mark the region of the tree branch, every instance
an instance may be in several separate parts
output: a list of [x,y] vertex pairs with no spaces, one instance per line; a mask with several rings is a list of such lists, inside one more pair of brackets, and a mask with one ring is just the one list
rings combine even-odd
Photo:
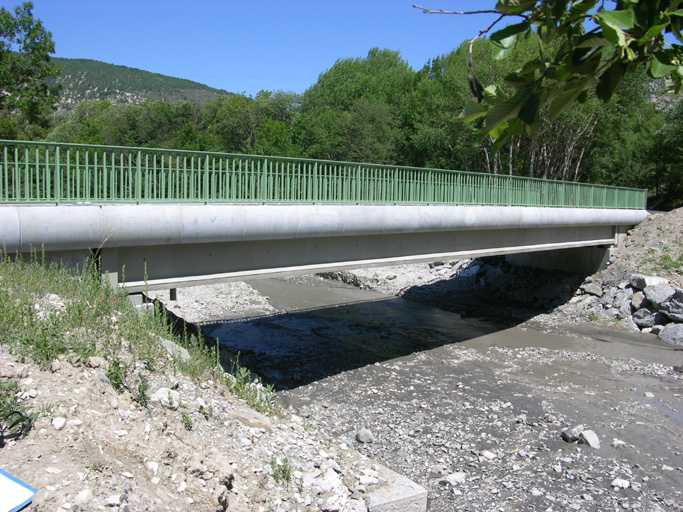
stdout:
[[422,10],[425,14],[448,14],[463,15],[486,14],[500,14],[498,11],[494,10],[467,11],[446,11],[442,9],[436,10],[431,10],[427,8],[414,4],[412,7]]

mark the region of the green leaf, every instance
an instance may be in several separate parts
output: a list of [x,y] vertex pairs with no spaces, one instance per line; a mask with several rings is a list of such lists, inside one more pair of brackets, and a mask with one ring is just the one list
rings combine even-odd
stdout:
[[597,3],[597,0],[579,0],[570,8],[569,13],[569,19],[573,21],[575,19],[585,15],[589,11],[594,8]]
[[509,137],[509,133],[505,132],[498,137],[494,143],[491,150],[494,155],[498,152]]
[[576,48],[585,48],[605,46],[609,45],[610,41],[604,37],[594,34],[588,34],[579,38],[574,46]]
[[508,122],[504,122],[499,125],[494,129],[489,132],[489,134],[493,139],[497,139],[507,131],[508,127]]
[[472,122],[477,119],[487,114],[488,110],[487,106],[476,101],[477,100],[472,99],[467,101],[464,106],[462,113],[459,115],[463,122],[468,123]]
[[610,65],[600,77],[596,90],[596,96],[604,102],[609,101],[614,91],[623,78],[627,68],[621,61],[616,61]]
[[568,83],[551,102],[549,109],[549,117],[551,121],[555,120],[578,98],[581,93],[589,87],[592,81],[592,77],[586,77],[583,79]]
[[484,101],[490,104],[494,104],[501,98],[499,88],[495,85],[489,85],[484,88],[483,93],[484,97]]
[[533,124],[537,118],[541,101],[540,95],[536,93],[532,93],[525,101],[523,106],[518,115],[519,119],[528,125]]
[[601,29],[602,27],[602,32],[606,39],[608,39],[610,42],[619,46],[626,46],[626,36],[624,32],[619,28],[612,27],[611,25],[604,23],[600,23]]
[[528,10],[533,9],[537,3],[536,0],[498,0],[495,7],[501,14],[508,15],[516,15],[521,14]]
[[525,129],[526,125],[523,121],[518,118],[510,120],[507,132],[510,135],[521,135],[525,134]]
[[508,99],[495,104],[487,114],[484,130],[485,130],[489,133],[500,124],[516,116],[520,111],[523,105],[524,96],[518,92],[516,95]]
[[644,44],[648,42],[652,39],[657,37],[669,24],[663,24],[657,25],[651,27],[647,32],[638,42]]
[[540,59],[533,59],[533,60],[526,62],[524,66],[522,68],[518,73],[520,75],[524,75],[528,74],[533,73],[537,70],[541,62]]
[[517,24],[509,25],[502,29],[497,31],[491,35],[490,40],[493,46],[493,56],[495,60],[500,60],[508,56],[515,44],[518,35],[530,28],[529,22],[523,22]]
[[518,73],[512,73],[505,77],[504,82],[514,88],[519,89],[524,88],[528,86],[531,80],[524,76]]
[[529,138],[533,138],[536,135],[540,129],[541,125],[540,116],[537,116],[532,124],[526,124],[525,127],[525,133]]
[[576,49],[569,55],[565,58],[560,67],[560,71],[567,72],[571,74],[579,74],[586,75],[594,73],[600,64],[603,47],[593,47],[589,48],[580,48]]
[[608,25],[616,29],[624,28],[629,29],[634,28],[635,16],[632,9],[626,9],[628,10],[602,11],[598,13],[593,17],[603,26],[603,22]]
[[670,24],[671,29],[674,34],[674,35],[679,42],[683,43],[683,35],[680,30],[679,28],[679,24],[677,20],[673,20]]
[[654,78],[661,78],[668,75],[672,72],[679,68],[678,66],[670,63],[670,60],[666,54],[662,52],[655,52],[651,61],[650,71],[650,75]]

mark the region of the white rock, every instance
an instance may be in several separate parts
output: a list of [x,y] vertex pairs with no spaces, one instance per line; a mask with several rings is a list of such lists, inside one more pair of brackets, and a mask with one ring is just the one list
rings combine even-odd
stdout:
[[466,482],[467,478],[467,474],[464,472],[455,472],[446,476],[446,481],[447,479],[448,483],[454,486],[458,484],[462,484]]
[[62,417],[56,417],[51,422],[53,426],[56,430],[61,430],[66,424],[66,419]]
[[179,405],[180,395],[177,391],[162,387],[158,389],[155,393],[150,396],[150,401],[154,402],[158,402],[164,407],[173,410],[177,410]]
[[91,502],[94,498],[93,494],[91,490],[86,488],[76,495],[73,501],[73,505],[82,506],[86,505]]
[[372,443],[374,440],[373,434],[368,430],[364,428],[362,428],[357,432],[356,436],[356,440],[359,442],[364,443]]
[[159,465],[158,462],[152,461],[148,461],[146,464],[147,468],[156,476],[157,474]]
[[651,392],[645,392],[644,395],[647,398],[654,398],[655,395]]
[[596,449],[600,449],[600,443],[599,439],[597,435],[594,431],[590,430],[584,430],[579,436],[580,442],[588,445]]
[[482,456],[488,460],[492,460],[496,458],[497,456],[496,454],[488,450],[483,450],[481,453]]
[[58,474],[62,472],[62,470],[56,467],[54,467],[50,466],[45,469],[46,472],[52,474]]
[[114,495],[107,497],[104,501],[104,505],[107,506],[112,507],[119,506],[121,502],[120,499],[120,495]]
[[619,449],[622,448],[626,447],[626,443],[623,441],[616,438],[615,437],[612,441],[612,447]]
[[611,483],[611,487],[619,488],[624,489],[628,488],[630,486],[630,482],[627,480],[619,478],[615,478]]

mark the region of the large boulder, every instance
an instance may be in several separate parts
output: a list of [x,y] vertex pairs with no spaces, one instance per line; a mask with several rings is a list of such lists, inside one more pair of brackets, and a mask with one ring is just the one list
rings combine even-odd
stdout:
[[676,323],[672,323],[667,325],[659,332],[659,336],[662,341],[671,345],[678,346],[683,346],[683,324]]
[[635,324],[642,328],[653,327],[654,325],[663,324],[666,320],[661,313],[656,312],[650,310],[646,308],[642,308],[635,312],[632,317]]
[[643,292],[639,291],[634,293],[631,299],[631,303],[633,310],[637,310],[641,308],[647,307],[648,303]]
[[655,285],[651,286],[648,286],[643,290],[646,298],[658,309],[660,308],[662,304],[670,300],[675,294],[675,289],[669,286],[663,285]]
[[644,290],[646,287],[659,285],[668,284],[668,280],[660,277],[654,276],[647,276],[638,274],[630,275],[630,282],[632,287],[639,290]]
[[586,293],[600,298],[603,294],[602,286],[596,282],[586,283],[581,285],[581,289]]
[[676,322],[683,323],[683,301],[674,298],[662,304],[659,309],[662,313],[672,321]]

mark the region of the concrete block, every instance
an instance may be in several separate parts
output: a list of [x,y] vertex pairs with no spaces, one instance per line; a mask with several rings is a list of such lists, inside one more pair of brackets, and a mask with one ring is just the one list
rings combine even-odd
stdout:
[[425,512],[427,508],[427,490],[411,480],[381,465],[379,471],[380,480],[385,482],[383,486],[370,494],[367,499],[368,508],[369,512]]

